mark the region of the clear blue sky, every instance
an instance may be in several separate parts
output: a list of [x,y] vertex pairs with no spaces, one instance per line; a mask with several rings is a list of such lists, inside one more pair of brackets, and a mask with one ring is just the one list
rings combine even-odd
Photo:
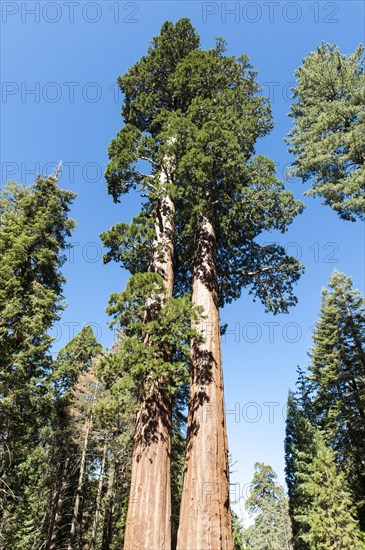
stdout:
[[[114,81],[144,54],[152,36],[158,33],[163,21],[189,17],[201,35],[203,48],[212,48],[216,36],[221,34],[228,42],[228,54],[247,54],[259,73],[258,78],[265,94],[271,97],[275,123],[275,130],[258,144],[257,150],[272,158],[277,164],[280,178],[290,158],[283,139],[292,125],[288,116],[290,91],[294,71],[304,57],[322,41],[336,42],[343,53],[351,53],[364,38],[364,3],[360,1],[320,2],[311,1],[291,2],[154,2],[82,1],[76,2],[18,2],[2,0],[1,65],[2,71],[1,129],[2,133],[1,154],[2,184],[7,178],[31,184],[35,172],[50,172],[60,159],[65,164],[59,184],[78,193],[71,214],[79,222],[72,241],[78,243],[63,270],[68,280],[64,291],[68,306],[56,330],[55,351],[86,323],[93,323],[104,346],[111,346],[113,336],[108,328],[105,310],[109,294],[124,287],[128,274],[115,265],[102,266],[99,234],[119,220],[128,221],[138,208],[138,196],[129,196],[116,206],[107,194],[103,177],[109,141],[121,127],[120,109],[122,100]],[[235,491],[243,493],[252,476],[254,462],[258,460],[271,464],[283,482],[284,408],[289,387],[294,386],[296,365],[306,366],[311,329],[319,311],[321,287],[326,284],[334,267],[353,277],[355,286],[364,291],[364,226],[360,223],[342,222],[329,207],[321,206],[319,199],[303,199],[307,207],[285,236],[269,235],[267,241],[281,240],[292,254],[300,256],[307,269],[297,288],[299,302],[289,315],[273,316],[264,313],[264,308],[246,295],[222,311],[222,319],[234,333],[227,334],[223,347],[226,403],[230,450],[236,463],[232,480],[240,485]],[[291,180],[286,183],[298,199],[306,189],[300,182]]]

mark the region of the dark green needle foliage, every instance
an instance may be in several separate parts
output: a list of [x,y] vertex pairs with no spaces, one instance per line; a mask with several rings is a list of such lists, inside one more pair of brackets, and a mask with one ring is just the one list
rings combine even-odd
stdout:
[[289,504],[289,512],[292,526],[293,544],[295,550],[309,550],[310,546],[304,536],[311,529],[304,512],[312,506],[312,498],[310,494],[301,490],[301,484],[300,477],[305,461],[304,457],[311,461],[313,454],[313,441],[314,433],[312,409],[310,398],[310,386],[305,374],[299,367],[298,371],[297,392],[289,392],[286,414],[285,463],[285,468],[286,482],[288,490]]
[[175,95],[191,98],[186,111],[180,110],[170,117],[168,131],[176,137],[171,147],[176,157],[178,250],[179,254],[178,285],[184,286],[190,279],[194,244],[194,234],[204,215],[215,229],[217,252],[217,271],[221,305],[239,297],[244,286],[274,312],[285,311],[296,302],[293,292],[293,285],[299,278],[302,268],[298,262],[285,254],[284,249],[278,245],[261,245],[255,240],[260,234],[274,230],[285,232],[295,216],[302,210],[302,204],[296,201],[275,176],[275,165],[269,158],[254,155],[256,140],[270,131],[272,122],[269,104],[259,93],[256,75],[246,56],[226,56],[224,42],[219,38],[214,49],[206,51],[193,51],[181,61],[172,79]]
[[191,51],[199,47],[199,37],[188,19],[181,19],[176,24],[165,22],[159,35],[153,38],[147,54],[143,57],[122,76],[117,79],[125,98],[122,113],[125,124],[109,147],[109,156],[110,160],[105,173],[108,189],[115,202],[119,202],[122,196],[131,189],[139,188],[146,199],[139,214],[129,224],[119,223],[101,235],[102,243],[111,250],[103,257],[105,262],[115,260],[132,273],[145,272],[153,269],[153,242],[155,235],[154,224],[159,211],[161,195],[173,194],[174,183],[170,177],[162,190],[160,183],[160,178],[166,158],[170,150],[169,140],[165,141],[161,132],[167,125],[170,114],[180,108],[185,109],[182,98],[174,98],[170,80],[179,62]]
[[306,526],[306,530],[300,536],[309,549],[320,550],[354,548],[361,550],[365,548],[364,540],[357,521],[351,494],[347,487],[345,475],[337,469],[335,452],[327,446],[321,432],[317,430],[313,434],[312,445],[298,456],[300,469],[298,473],[299,489],[303,503],[309,501],[309,505],[298,510],[294,515],[297,522]]
[[234,550],[244,550],[245,546],[244,545],[244,538],[243,527],[241,522],[240,519],[236,513],[233,510],[231,511],[232,515],[232,531],[234,542]]
[[295,124],[289,135],[289,149],[296,156],[290,174],[298,176],[304,181],[312,180],[312,186],[306,194],[319,196],[339,214],[341,218],[353,221],[357,218],[364,219],[365,211],[365,82],[363,46],[359,46],[351,55],[341,54],[336,44],[322,44],[305,58],[300,68],[296,71],[297,85],[293,88],[294,96],[291,112]]
[[91,368],[93,359],[103,351],[102,345],[97,341],[90,325],[85,325],[79,333],[67,343],[65,347],[58,352],[57,359],[52,378],[55,382],[57,389],[57,394],[63,396],[69,396],[69,392],[74,386],[79,376]]
[[[58,187],[57,177],[37,177],[33,185],[25,187],[11,181],[0,193],[0,254],[2,259],[0,269],[0,394],[1,398],[0,421],[2,428],[0,443],[1,464],[0,481],[0,507],[3,515],[1,529],[2,543],[6,548],[31,547],[38,542],[44,528],[45,509],[48,488],[43,485],[42,476],[46,461],[46,444],[49,434],[50,388],[47,378],[52,368],[52,358],[49,351],[52,339],[48,332],[54,322],[58,319],[63,308],[62,289],[64,278],[60,269],[65,259],[63,252],[68,246],[67,241],[76,223],[68,218],[69,207],[75,195]],[[43,491],[45,499],[41,504],[37,495]]]
[[[109,192],[116,201],[132,187],[140,186],[147,191],[148,199],[139,215],[128,225],[119,223],[101,237],[109,250],[104,261],[116,260],[133,272],[148,270],[152,263],[153,224],[158,211],[160,192],[158,178],[167,156],[174,159],[174,175],[165,188],[179,207],[176,221],[178,232],[176,271],[176,288],[179,293],[189,291],[195,231],[202,212],[206,212],[215,226],[218,251],[217,265],[221,304],[238,298],[244,286],[274,312],[285,311],[296,302],[292,287],[301,275],[302,267],[295,259],[286,255],[283,247],[274,244],[260,245],[255,239],[267,231],[276,230],[284,232],[302,208],[276,177],[274,163],[263,156],[253,157],[255,141],[273,128],[269,104],[260,94],[255,72],[246,57],[225,56],[225,42],[220,38],[213,50],[201,51],[196,34],[188,20],[181,20],[174,26],[168,22],[162,27],[160,36],[154,39],[148,54],[118,80],[126,98],[122,112],[126,123],[109,148],[110,162],[106,171]],[[170,55],[171,43],[175,41],[185,47],[174,47],[175,55]]]
[[313,344],[310,354],[311,360],[309,376],[314,394],[313,405],[317,420],[331,445],[336,450],[349,484],[352,489],[362,526],[365,528],[365,303],[362,294],[353,288],[351,279],[340,272],[334,271],[329,284],[329,289],[323,289],[321,311],[313,336]]
[[165,390],[175,394],[187,380],[186,366],[190,351],[190,339],[196,333],[191,327],[191,320],[199,316],[193,311],[189,296],[167,299],[164,282],[159,275],[153,273],[135,274],[129,279],[125,291],[111,295],[110,302],[107,312],[114,318],[110,325],[119,329],[119,342],[116,352],[107,359],[105,368],[111,372],[111,377],[115,376],[117,381],[113,391],[122,393],[127,392],[134,397],[129,401],[136,412],[156,381],[159,380]]
[[[365,376],[364,363],[365,335],[365,321],[364,298],[352,285],[352,281],[342,273],[334,271],[327,289],[323,289],[321,311],[313,333],[313,345],[310,352],[311,361],[308,373],[299,372],[298,390],[295,394],[289,393],[285,447],[286,455],[286,476],[290,501],[290,512],[293,524],[294,547],[298,550],[316,548],[333,548],[362,547],[344,541],[360,528],[364,530],[364,503],[365,499],[364,480],[364,458],[365,454],[364,419]],[[324,464],[328,464],[328,481],[323,476]],[[330,538],[317,525],[323,521]],[[326,501],[326,492],[339,495]],[[316,538],[316,533],[321,533],[324,542]],[[345,493],[338,492],[339,485]]]

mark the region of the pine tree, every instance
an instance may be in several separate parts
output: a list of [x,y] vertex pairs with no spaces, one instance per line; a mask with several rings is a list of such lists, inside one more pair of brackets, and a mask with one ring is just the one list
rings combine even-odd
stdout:
[[276,480],[277,476],[270,466],[260,463],[255,463],[255,471],[251,485],[249,498],[246,500],[245,507],[255,519],[254,524],[245,531],[245,539],[250,549],[255,550],[279,550],[284,549],[291,550],[291,531],[287,500],[282,487]]
[[289,135],[289,149],[296,156],[291,173],[306,181],[314,177],[311,189],[305,194],[318,195],[339,214],[341,218],[354,221],[357,217],[364,220],[365,208],[365,120],[364,99],[365,81],[363,49],[361,45],[350,55],[341,54],[336,44],[321,44],[303,60],[303,65],[295,72],[298,82],[293,90],[295,102],[292,103],[291,114],[294,120],[294,126]]
[[365,529],[365,301],[360,292],[352,288],[352,281],[342,273],[334,271],[329,284],[329,289],[323,289],[320,315],[313,334],[313,345],[311,349],[310,379],[313,393],[313,408],[319,425],[323,430],[327,441],[337,452],[341,465],[354,496],[362,528]]
[[68,246],[66,241],[76,223],[68,218],[69,207],[75,195],[58,187],[56,177],[37,177],[33,186],[24,187],[11,181],[0,193],[0,251],[2,259],[0,270],[0,354],[1,360],[0,393],[1,399],[0,420],[3,427],[0,444],[1,465],[0,506],[2,519],[1,526],[2,544],[7,548],[38,543],[45,527],[44,514],[38,496],[43,487],[41,477],[48,437],[49,389],[47,377],[52,368],[52,358],[49,350],[52,340],[48,332],[62,311],[62,287],[65,280],[60,271],[65,259],[63,252]]
[[344,474],[337,471],[335,452],[327,446],[321,433],[318,429],[314,434],[313,441],[313,449],[311,455],[307,452],[300,453],[299,458],[301,462],[301,470],[298,474],[299,487],[303,500],[309,501],[310,505],[295,513],[296,521],[304,524],[310,528],[301,534],[302,539],[308,544],[308,549],[319,550],[351,548],[361,549],[365,547],[363,537],[356,519],[351,495],[347,488]]

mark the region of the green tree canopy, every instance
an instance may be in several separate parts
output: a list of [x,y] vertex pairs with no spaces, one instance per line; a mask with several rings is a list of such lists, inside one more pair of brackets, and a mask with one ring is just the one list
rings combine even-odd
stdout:
[[304,500],[309,500],[311,505],[296,512],[295,516],[297,521],[306,525],[310,528],[301,534],[302,539],[308,543],[310,549],[321,550],[327,550],[331,548],[355,548],[360,550],[364,549],[364,540],[355,516],[355,512],[352,502],[351,495],[347,487],[344,474],[337,470],[335,452],[327,446],[321,433],[317,430],[314,434],[311,452],[300,452],[301,470],[298,474],[300,484],[299,488]]
[[297,84],[294,88],[294,101],[291,108],[291,115],[294,120],[294,126],[288,136],[289,149],[296,156],[290,173],[306,181],[313,178],[312,186],[306,194],[320,196],[344,219],[354,221],[357,217],[364,220],[365,212],[365,83],[363,47],[361,45],[350,55],[341,54],[336,44],[322,44],[304,59],[302,65],[296,72]]
[[250,495],[244,504],[250,515],[254,516],[254,524],[245,530],[245,539],[250,549],[255,550],[272,550],[291,549],[291,532],[287,501],[283,488],[277,481],[277,476],[271,467],[262,463],[256,463],[254,476],[250,488]]

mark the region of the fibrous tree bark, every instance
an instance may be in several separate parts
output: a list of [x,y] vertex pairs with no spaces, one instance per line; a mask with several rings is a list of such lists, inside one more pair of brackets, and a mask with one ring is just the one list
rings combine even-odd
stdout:
[[[155,380],[137,415],[132,462],[131,490],[128,508],[124,545],[125,550],[143,550],[147,548],[166,550],[171,548],[171,436],[172,397],[163,387],[163,382]],[[160,182],[161,197],[160,195],[155,224],[155,233],[153,270],[163,278],[166,289],[166,297],[172,297],[174,280],[174,269],[173,265],[174,249],[173,241],[174,227],[174,203],[166,191],[166,173],[161,171]]]
[[216,246],[214,229],[207,217],[203,217],[195,239],[196,244],[193,273],[193,304],[202,308],[206,321],[200,324],[201,334],[204,340],[195,339],[192,344],[191,390],[190,395],[186,462],[177,549],[184,550],[202,548],[232,550],[233,544],[229,498],[228,448],[225,417],[222,364],[216,262]]

